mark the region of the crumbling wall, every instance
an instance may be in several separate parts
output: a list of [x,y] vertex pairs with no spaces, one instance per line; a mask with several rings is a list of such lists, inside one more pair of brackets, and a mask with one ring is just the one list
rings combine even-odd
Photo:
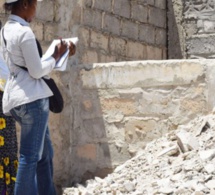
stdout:
[[70,187],[72,181],[81,181],[81,179],[89,179],[96,175],[102,177],[114,168],[132,157],[150,141],[160,137],[168,132],[176,129],[180,124],[185,124],[195,117],[203,115],[211,112],[214,106],[214,86],[215,82],[214,75],[215,71],[214,60],[170,60],[166,61],[142,61],[103,63],[73,66],[71,73],[71,86],[72,100],[71,105],[73,114],[71,130],[63,142],[67,141],[67,148],[70,148],[70,155],[63,152],[66,148],[61,148],[61,160],[66,159],[70,164],[70,168],[66,175],[70,175],[67,186]]

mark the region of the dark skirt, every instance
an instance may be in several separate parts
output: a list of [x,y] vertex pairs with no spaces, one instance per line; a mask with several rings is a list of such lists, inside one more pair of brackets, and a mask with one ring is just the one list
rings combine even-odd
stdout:
[[0,90],[0,195],[13,195],[14,187],[15,183],[18,164],[17,151],[17,140],[16,133],[15,122],[13,118],[9,116],[5,116],[2,112],[2,93]]

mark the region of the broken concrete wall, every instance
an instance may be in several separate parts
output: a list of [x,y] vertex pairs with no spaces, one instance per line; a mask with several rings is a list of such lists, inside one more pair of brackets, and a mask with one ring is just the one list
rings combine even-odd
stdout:
[[56,159],[55,163],[58,175],[57,181],[65,186],[71,186],[73,182],[91,178],[96,175],[102,177],[109,173],[112,169],[134,156],[140,148],[144,148],[147,143],[152,140],[160,137],[169,131],[175,130],[180,124],[185,124],[195,117],[203,115],[211,112],[214,106],[215,82],[214,75],[215,73],[214,60],[170,60],[166,61],[142,61],[105,63],[73,66],[71,69],[71,76],[67,78],[71,84],[68,89],[65,89],[64,94],[70,94],[72,98],[70,102],[66,101],[66,106],[62,114],[52,116],[52,130],[56,152]]

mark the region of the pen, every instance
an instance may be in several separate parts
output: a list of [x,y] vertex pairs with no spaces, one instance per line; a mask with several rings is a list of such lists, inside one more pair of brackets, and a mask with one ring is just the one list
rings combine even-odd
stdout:
[[64,41],[63,40],[60,36],[60,39],[59,37],[61,45],[66,44],[68,47],[68,44]]
[[61,44],[63,44],[63,42],[62,37],[59,37]]

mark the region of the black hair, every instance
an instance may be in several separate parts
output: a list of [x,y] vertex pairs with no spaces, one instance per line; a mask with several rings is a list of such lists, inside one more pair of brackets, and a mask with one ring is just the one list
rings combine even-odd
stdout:
[[[4,3],[4,8],[7,13],[8,10],[8,12],[12,11],[13,7],[16,7],[21,5],[25,0],[18,0],[18,1],[10,3]],[[33,0],[26,0],[29,4],[33,3]]]

